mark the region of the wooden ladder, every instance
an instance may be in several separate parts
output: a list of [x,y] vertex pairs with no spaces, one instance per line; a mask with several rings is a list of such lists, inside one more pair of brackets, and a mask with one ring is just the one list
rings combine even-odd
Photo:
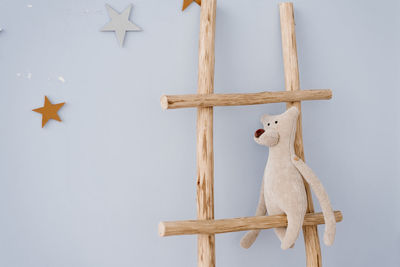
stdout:
[[[293,3],[283,3],[279,4],[286,91],[237,94],[214,94],[214,51],[216,8],[216,0],[202,0],[201,5],[199,51],[198,94],[186,95],[165,95],[161,97],[161,105],[163,109],[189,108],[194,107],[198,109],[197,116],[197,220],[163,222],[159,224],[159,236],[198,234],[198,267],[215,267],[215,234],[256,229],[267,229],[287,226],[287,215],[259,216],[214,220],[214,167],[213,144],[213,106],[228,106],[249,105],[286,102],[287,108],[294,106],[301,110],[301,100],[316,100],[329,99],[333,96],[331,90],[300,90]],[[308,209],[304,219],[303,230],[307,262],[307,267],[322,267],[320,244],[317,229],[317,224],[324,224],[324,218],[322,213],[315,213],[309,185],[304,181],[308,202]],[[297,129],[295,141],[295,153],[304,160],[304,152],[303,148],[301,114],[297,123]],[[335,211],[336,222],[342,221],[342,215],[340,211]]]

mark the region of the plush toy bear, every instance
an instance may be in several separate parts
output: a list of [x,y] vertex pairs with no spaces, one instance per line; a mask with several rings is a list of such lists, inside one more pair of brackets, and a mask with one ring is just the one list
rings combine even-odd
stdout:
[[[307,198],[302,177],[308,182],[318,198],[325,220],[325,224],[324,243],[329,246],[333,243],[336,229],[336,223],[333,211],[328,196],[319,180],[313,172],[294,152],[294,143],[297,123],[299,112],[296,107],[292,107],[282,114],[273,116],[264,115],[261,120],[265,129],[260,129],[255,132],[255,140],[258,144],[268,146],[269,148],[269,154],[267,163],[264,174],[256,216],[264,216],[268,210],[268,215],[287,214],[288,226],[283,228],[275,228],[275,232],[281,241],[281,249],[287,249],[292,247],[297,239],[302,228],[303,222],[307,207]],[[261,230],[251,230],[241,239],[241,246],[248,249],[253,243]]]

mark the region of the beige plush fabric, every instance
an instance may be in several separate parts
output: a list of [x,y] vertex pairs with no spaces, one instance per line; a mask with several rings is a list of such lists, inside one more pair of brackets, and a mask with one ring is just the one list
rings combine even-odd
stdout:
[[[268,215],[286,214],[288,219],[288,228],[276,228],[275,231],[280,240],[282,249],[287,249],[293,246],[299,235],[303,222],[307,206],[307,199],[302,177],[308,182],[317,197],[324,215],[325,223],[324,244],[329,245],[333,244],[335,233],[336,223],[328,196],[319,180],[310,168],[299,158],[295,155],[294,148],[294,141],[296,130],[296,125],[299,113],[297,107],[292,107],[282,114],[273,116],[269,115],[264,115],[261,120],[265,128],[257,131],[255,137],[255,141],[259,144],[270,147],[268,159],[264,174],[256,216],[264,216],[268,210]],[[248,249],[253,243],[259,234],[259,230],[251,230],[241,239],[241,246]]]

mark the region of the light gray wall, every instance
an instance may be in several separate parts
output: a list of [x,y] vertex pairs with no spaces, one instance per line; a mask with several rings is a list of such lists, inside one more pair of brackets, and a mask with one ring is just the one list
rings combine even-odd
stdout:
[[[109,20],[102,0],[35,0],[27,1],[1,0],[0,8],[0,77],[1,84],[0,97],[0,267],[77,267],[196,266],[196,236],[158,238],[157,225],[160,220],[194,219],[196,215],[195,192],[195,109],[161,111],[158,98],[163,94],[196,93],[199,8],[194,4],[181,14],[181,0],[134,0],[131,19],[145,31],[127,34],[125,48],[120,48],[113,33],[103,33],[98,30]],[[301,84],[303,89],[332,88],[335,95],[331,101],[304,102],[303,107],[303,129],[306,159],[325,185],[335,209],[343,210],[344,221],[338,225],[336,242],[332,248],[322,247],[324,266],[394,267],[400,264],[399,169],[399,51],[399,1],[345,1],[300,0],[295,3]],[[215,91],[219,93],[282,90],[284,86],[277,0],[219,0],[217,14]],[[263,106],[215,108],[215,213],[217,218],[249,216],[255,212],[261,179],[268,152],[252,140],[253,131],[260,127],[259,118],[263,113],[281,113],[284,109],[284,103]],[[292,250],[282,251],[273,231],[264,231],[250,250],[244,250],[238,245],[243,233],[217,235],[217,266],[304,266],[305,258],[302,236]],[[42,106],[44,94],[54,102],[67,102],[60,112],[63,123],[52,121],[41,130],[41,116],[30,110]],[[131,2],[124,0],[112,0],[109,4],[121,12]],[[64,76],[65,84],[56,79]]]

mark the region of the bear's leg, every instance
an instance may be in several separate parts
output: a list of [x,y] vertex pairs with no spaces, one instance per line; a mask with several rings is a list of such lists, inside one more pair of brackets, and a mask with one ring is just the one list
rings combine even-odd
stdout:
[[[280,215],[285,213],[275,204],[269,202],[268,209],[268,215]],[[274,230],[276,234],[280,240],[282,242],[285,235],[286,229],[286,227],[280,227],[278,228],[274,228]]]
[[286,227],[280,227],[278,228],[274,228],[274,230],[276,234],[282,243],[286,232]]
[[[248,248],[253,244],[260,232],[260,230],[251,230],[244,235],[240,242],[240,243],[242,247],[247,249]],[[258,206],[256,212],[256,216],[263,216],[265,215],[267,211],[266,206],[264,195],[264,178],[263,178],[261,187]]]
[[283,239],[281,244],[281,248],[285,250],[293,246],[298,237],[303,224],[304,216],[301,212],[288,212],[287,215],[288,222],[288,226],[286,229],[285,235]]

